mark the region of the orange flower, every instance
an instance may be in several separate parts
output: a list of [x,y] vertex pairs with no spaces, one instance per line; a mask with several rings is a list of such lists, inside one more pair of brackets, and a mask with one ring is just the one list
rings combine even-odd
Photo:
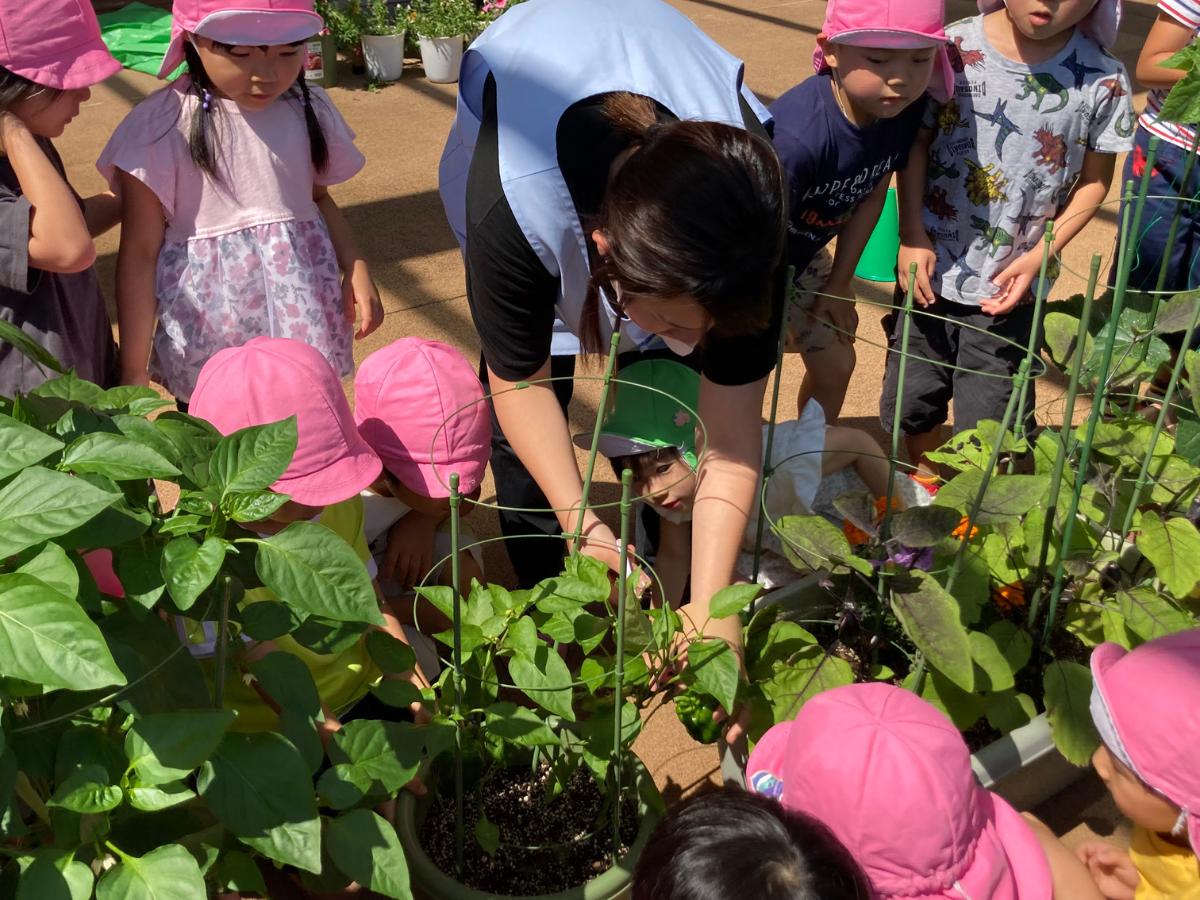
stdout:
[[952,537],[961,540],[965,539],[968,540],[974,539],[978,534],[979,530],[976,526],[972,525],[969,534],[967,534],[968,516],[963,516],[958,524],[952,532]]
[[1009,613],[1017,609],[1024,609],[1026,605],[1025,585],[1020,582],[1012,583],[993,587],[992,598],[997,607],[1004,613]]
[[856,547],[866,543],[870,537],[868,533],[854,525],[851,521],[844,519],[842,525],[842,529],[845,536],[852,547]]

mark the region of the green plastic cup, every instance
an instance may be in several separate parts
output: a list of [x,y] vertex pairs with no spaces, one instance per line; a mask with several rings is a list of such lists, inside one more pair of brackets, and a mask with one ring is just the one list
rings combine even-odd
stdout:
[[878,282],[895,282],[896,263],[899,247],[899,229],[898,212],[895,188],[889,188],[879,219],[865,247],[854,274],[861,279]]

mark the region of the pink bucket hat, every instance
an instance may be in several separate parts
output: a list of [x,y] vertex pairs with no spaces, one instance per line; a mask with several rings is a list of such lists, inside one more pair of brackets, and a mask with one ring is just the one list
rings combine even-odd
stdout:
[[1192,850],[1200,856],[1200,768],[1196,764],[1200,733],[1200,628],[1160,637],[1129,651],[1114,643],[1104,643],[1095,648],[1090,659],[1094,680],[1091,708],[1095,725],[1108,749],[1148,786],[1182,808],[1181,823],[1185,823]]
[[61,90],[71,90],[94,85],[119,71],[122,65],[111,55],[102,39],[97,17],[89,0],[0,0],[0,66],[45,87]]
[[197,34],[225,44],[258,46],[296,43],[318,33],[325,27],[322,17],[315,12],[312,0],[174,0],[171,39],[157,77],[165,78],[184,61],[183,44],[187,33]]
[[751,789],[778,797],[785,806],[812,815],[827,824],[865,870],[877,895],[888,900],[963,900],[967,897],[995,900],[1045,900],[1053,893],[1049,864],[1033,831],[1008,803],[979,786],[973,776],[968,749],[959,732],[941,712],[909,691],[885,683],[853,684],[823,692],[807,702],[793,721],[776,725],[767,732],[751,754],[746,768]]
[[325,506],[349,499],[368,487],[381,473],[381,460],[358,434],[342,387],[330,364],[320,352],[305,343],[285,338],[257,337],[238,347],[226,348],[214,354],[202,368],[190,402],[189,414],[207,420],[224,435],[245,427],[278,421],[296,415],[298,439],[295,455],[281,478],[270,487],[307,506]]
[[[944,30],[945,0],[828,0],[822,34],[830,41],[858,46],[898,49],[938,48],[928,91],[938,102],[946,102],[954,93],[954,75],[945,46],[947,40]],[[819,73],[827,68],[823,51],[818,44],[813,56],[814,70]]]
[[483,388],[473,368],[458,350],[442,342],[411,337],[396,341],[370,355],[360,366],[355,377],[355,417],[361,437],[380,455],[387,470],[412,491],[431,498],[449,497],[449,475],[458,473],[460,492],[469,493],[479,485],[490,457],[491,419]]
[[[1121,0],[1098,0],[1092,10],[1079,24],[1079,28],[1102,47],[1108,49],[1112,47],[1116,40],[1122,15]],[[987,14],[995,11],[1005,6],[1005,0],[976,0],[980,13]]]

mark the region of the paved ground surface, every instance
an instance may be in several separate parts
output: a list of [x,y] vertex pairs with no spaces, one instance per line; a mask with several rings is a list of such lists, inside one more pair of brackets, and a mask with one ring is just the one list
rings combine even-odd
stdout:
[[[479,351],[466,302],[460,257],[437,197],[436,166],[454,110],[455,85],[434,85],[424,79],[418,61],[411,61],[402,81],[371,92],[342,65],[342,85],[331,94],[355,131],[368,163],[362,174],[334,191],[371,263],[388,315],[382,328],[357,346],[358,359],[395,338],[413,334],[447,340],[475,359]],[[747,82],[767,103],[811,73],[810,55],[825,10],[822,0],[671,0],[688,16],[746,63]],[[150,77],[125,70],[99,86],[59,144],[74,185],[83,194],[103,187],[93,163],[109,134],[130,108],[159,85]],[[714,750],[691,744],[668,708],[652,712],[639,749],[670,799],[713,780],[716,763]],[[871,430],[882,439],[876,418],[884,355],[877,311],[862,307],[858,367],[847,401],[844,422]],[[1106,796],[1090,776],[1037,810],[1072,841],[1091,829],[1107,835],[1114,829],[1115,817]],[[1109,203],[1063,256],[1066,269],[1085,272],[1092,253],[1101,253],[1106,265],[1112,249],[1116,188]],[[1131,69],[1154,14],[1152,4],[1136,0],[1125,4],[1125,22],[1116,51]],[[597,391],[593,382],[580,383],[571,415],[579,429],[589,427],[595,412]],[[791,411],[803,370],[798,358],[787,359],[782,382],[783,409]],[[117,239],[115,232],[98,240],[100,271],[110,294]],[[891,284],[856,283],[859,299],[882,305],[890,298]],[[1040,388],[1043,419],[1055,421],[1057,387],[1050,378]],[[486,553],[490,573],[501,581],[510,573],[502,553],[492,545]],[[473,521],[483,537],[496,535],[495,516],[486,512]],[[974,5],[962,0],[949,0],[948,20],[974,13]],[[599,499],[615,497],[610,473],[600,465]],[[1081,279],[1067,276],[1059,284],[1063,294],[1081,289]],[[491,481],[484,484],[483,499],[492,499]]]

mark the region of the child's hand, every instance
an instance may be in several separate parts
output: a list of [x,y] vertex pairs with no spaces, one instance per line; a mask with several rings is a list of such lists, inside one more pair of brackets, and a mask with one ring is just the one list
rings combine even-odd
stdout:
[[931,280],[935,272],[937,257],[928,236],[922,235],[918,241],[910,244],[902,243],[898,255],[898,283],[903,290],[907,291],[909,271],[913,262],[917,265],[915,286],[913,288],[914,303],[921,307],[927,307],[933,304],[936,299]]
[[1040,273],[1043,251],[1040,245],[1036,249],[1024,253],[993,277],[992,282],[1000,289],[994,296],[982,299],[980,308],[984,313],[995,316],[1010,312],[1028,296],[1032,282]]
[[420,583],[433,566],[433,543],[440,521],[437,517],[428,516],[413,510],[406,514],[391,526],[381,575],[386,580],[395,581],[406,590]]
[[1108,900],[1134,900],[1136,890],[1140,881],[1140,876],[1129,855],[1122,849],[1103,841],[1089,841],[1078,846],[1075,851],[1078,858],[1084,863],[1099,889]]
[[837,340],[841,343],[849,345],[854,343],[859,319],[856,308],[853,290],[849,283],[836,283],[830,280],[821,289],[822,296],[818,296],[810,311],[810,315],[813,320],[824,322],[835,330]]
[[5,151],[12,136],[22,133],[28,134],[28,129],[23,120],[8,110],[0,111],[0,153]]
[[357,260],[348,276],[343,274],[342,286],[344,310],[347,322],[352,326],[357,318],[360,324],[354,339],[359,340],[369,335],[381,325],[384,318],[384,312],[377,288],[364,261]]

